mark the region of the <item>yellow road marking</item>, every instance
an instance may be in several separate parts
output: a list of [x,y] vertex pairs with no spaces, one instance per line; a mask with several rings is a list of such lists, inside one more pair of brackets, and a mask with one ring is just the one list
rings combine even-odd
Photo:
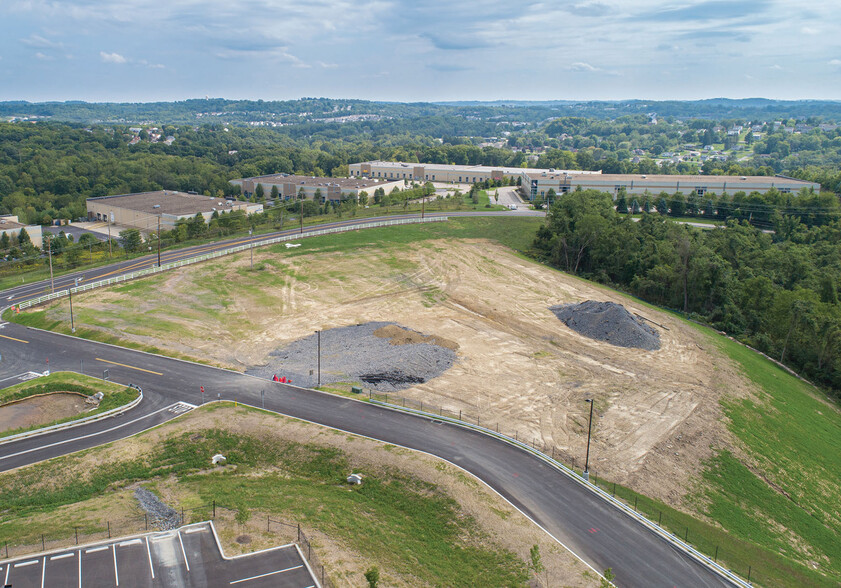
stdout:
[[7,336],[3,335],[0,335],[0,337],[23,343],[28,344],[28,341]]
[[98,361],[120,366],[157,375],[161,376],[164,374],[146,369],[128,365],[112,361],[99,358],[94,358]]

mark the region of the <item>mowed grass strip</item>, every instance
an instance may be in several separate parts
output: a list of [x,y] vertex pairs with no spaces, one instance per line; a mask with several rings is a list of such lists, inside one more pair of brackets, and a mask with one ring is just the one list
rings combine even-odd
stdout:
[[[40,540],[42,532],[50,537],[73,536],[74,520],[59,520],[55,528],[45,529],[27,523],[62,507],[112,493],[116,495],[134,482],[155,483],[175,481],[179,493],[195,497],[205,504],[215,503],[246,512],[252,510],[303,523],[347,544],[392,573],[406,573],[426,584],[441,586],[524,586],[529,578],[525,563],[513,553],[495,547],[472,517],[466,514],[455,500],[433,484],[398,471],[351,466],[346,453],[334,447],[258,437],[217,428],[185,432],[175,432],[145,446],[142,455],[121,452],[122,458],[107,457],[109,446],[97,448],[0,475],[0,541],[18,545]],[[351,467],[365,475],[364,485],[351,487],[344,480]],[[227,456],[227,467],[214,469],[209,466],[210,455],[217,451]],[[159,432],[153,431],[138,436],[141,443]],[[219,410],[223,404],[199,409],[205,411]],[[240,407],[241,414],[259,411]],[[100,467],[88,468],[92,460]]]
[[70,372],[56,372],[0,390],[0,405],[42,394],[65,392],[74,392],[90,396],[99,392],[103,392],[103,398],[97,408],[81,414],[29,427],[23,427],[0,432],[0,438],[48,426],[72,421],[102,413],[127,404],[136,399],[140,395],[137,390],[116,383],[103,381],[95,378]]

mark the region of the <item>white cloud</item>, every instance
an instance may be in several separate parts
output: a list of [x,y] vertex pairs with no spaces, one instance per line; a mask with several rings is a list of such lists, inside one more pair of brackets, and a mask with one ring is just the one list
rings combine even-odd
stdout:
[[576,62],[572,64],[567,68],[573,71],[584,72],[594,72],[601,71],[600,69],[588,63],[584,62]]
[[829,61],[828,64],[832,66],[841,66],[841,59],[833,59]]
[[22,43],[30,47],[46,49],[58,49],[63,47],[63,43],[52,41],[36,34],[32,34],[29,38],[21,39]]
[[775,64],[771,66],[770,65],[769,69],[779,71],[783,70],[784,68],[777,64]]
[[107,63],[122,64],[126,63],[127,59],[123,56],[117,53],[108,53],[100,50],[100,56],[102,60]]
[[50,61],[54,58],[41,52],[35,52],[35,57],[40,60]]

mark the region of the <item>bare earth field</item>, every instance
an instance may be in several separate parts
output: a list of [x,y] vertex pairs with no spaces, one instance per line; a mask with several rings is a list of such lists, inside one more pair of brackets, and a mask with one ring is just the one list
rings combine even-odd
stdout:
[[84,398],[78,394],[66,393],[57,393],[48,395],[29,398],[0,407],[0,432],[21,428],[26,428],[37,425],[42,425],[72,416],[78,415],[92,408],[90,405],[86,405]]
[[[653,310],[629,298],[522,258],[494,242],[440,240],[339,252],[254,251],[255,271],[250,271],[248,254],[221,259],[118,287],[73,297],[78,321],[119,337],[187,354],[240,370],[266,363],[272,349],[324,329],[374,321],[392,321],[426,335],[444,338],[458,345],[458,362],[439,377],[400,393],[453,411],[480,412],[483,422],[501,422],[525,440],[538,439],[582,463],[585,450],[588,398],[596,398],[591,468],[594,472],[679,507],[703,463],[717,449],[729,448],[740,454],[722,420],[719,397],[747,395],[752,387],[723,356],[698,332],[667,314]],[[578,335],[559,321],[547,307],[586,300],[612,301],[659,324],[661,350],[651,351],[618,347]],[[66,300],[47,309],[49,319],[70,320]]]

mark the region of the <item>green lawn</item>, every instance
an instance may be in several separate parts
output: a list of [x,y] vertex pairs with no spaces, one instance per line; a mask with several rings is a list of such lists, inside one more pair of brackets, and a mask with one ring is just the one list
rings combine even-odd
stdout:
[[[136,458],[127,454],[117,461],[97,460],[100,466],[79,476],[71,474],[90,461],[88,455],[106,454],[111,448],[101,447],[0,475],[0,541],[21,544],[40,540],[41,532],[50,537],[72,536],[76,520],[61,520],[48,530],[26,523],[29,518],[47,515],[61,506],[78,503],[117,491],[137,481],[151,485],[176,480],[179,494],[192,497],[187,508],[205,505],[207,511],[196,516],[210,515],[210,502],[239,510],[246,518],[252,510],[305,524],[358,551],[390,573],[402,573],[434,586],[525,586],[528,578],[525,563],[511,552],[492,547],[485,533],[457,502],[437,486],[396,470],[371,470],[362,465],[351,465],[345,452],[329,446],[282,441],[277,438],[258,438],[218,428],[181,433],[169,432],[151,450]],[[226,469],[208,469],[209,456],[216,451],[227,456]],[[344,482],[349,470],[365,474],[365,484],[351,488]],[[200,411],[217,411],[230,404],[202,407]],[[242,406],[237,413],[259,412]],[[284,417],[272,417],[282,426]]]
[[56,372],[45,376],[9,387],[0,390],[0,405],[32,396],[53,392],[77,392],[87,396],[91,396],[101,391],[104,396],[98,407],[91,411],[75,416],[26,428],[20,428],[0,432],[0,438],[47,426],[76,420],[101,413],[127,404],[137,398],[139,394],[137,390],[122,385],[83,375],[70,372]]

